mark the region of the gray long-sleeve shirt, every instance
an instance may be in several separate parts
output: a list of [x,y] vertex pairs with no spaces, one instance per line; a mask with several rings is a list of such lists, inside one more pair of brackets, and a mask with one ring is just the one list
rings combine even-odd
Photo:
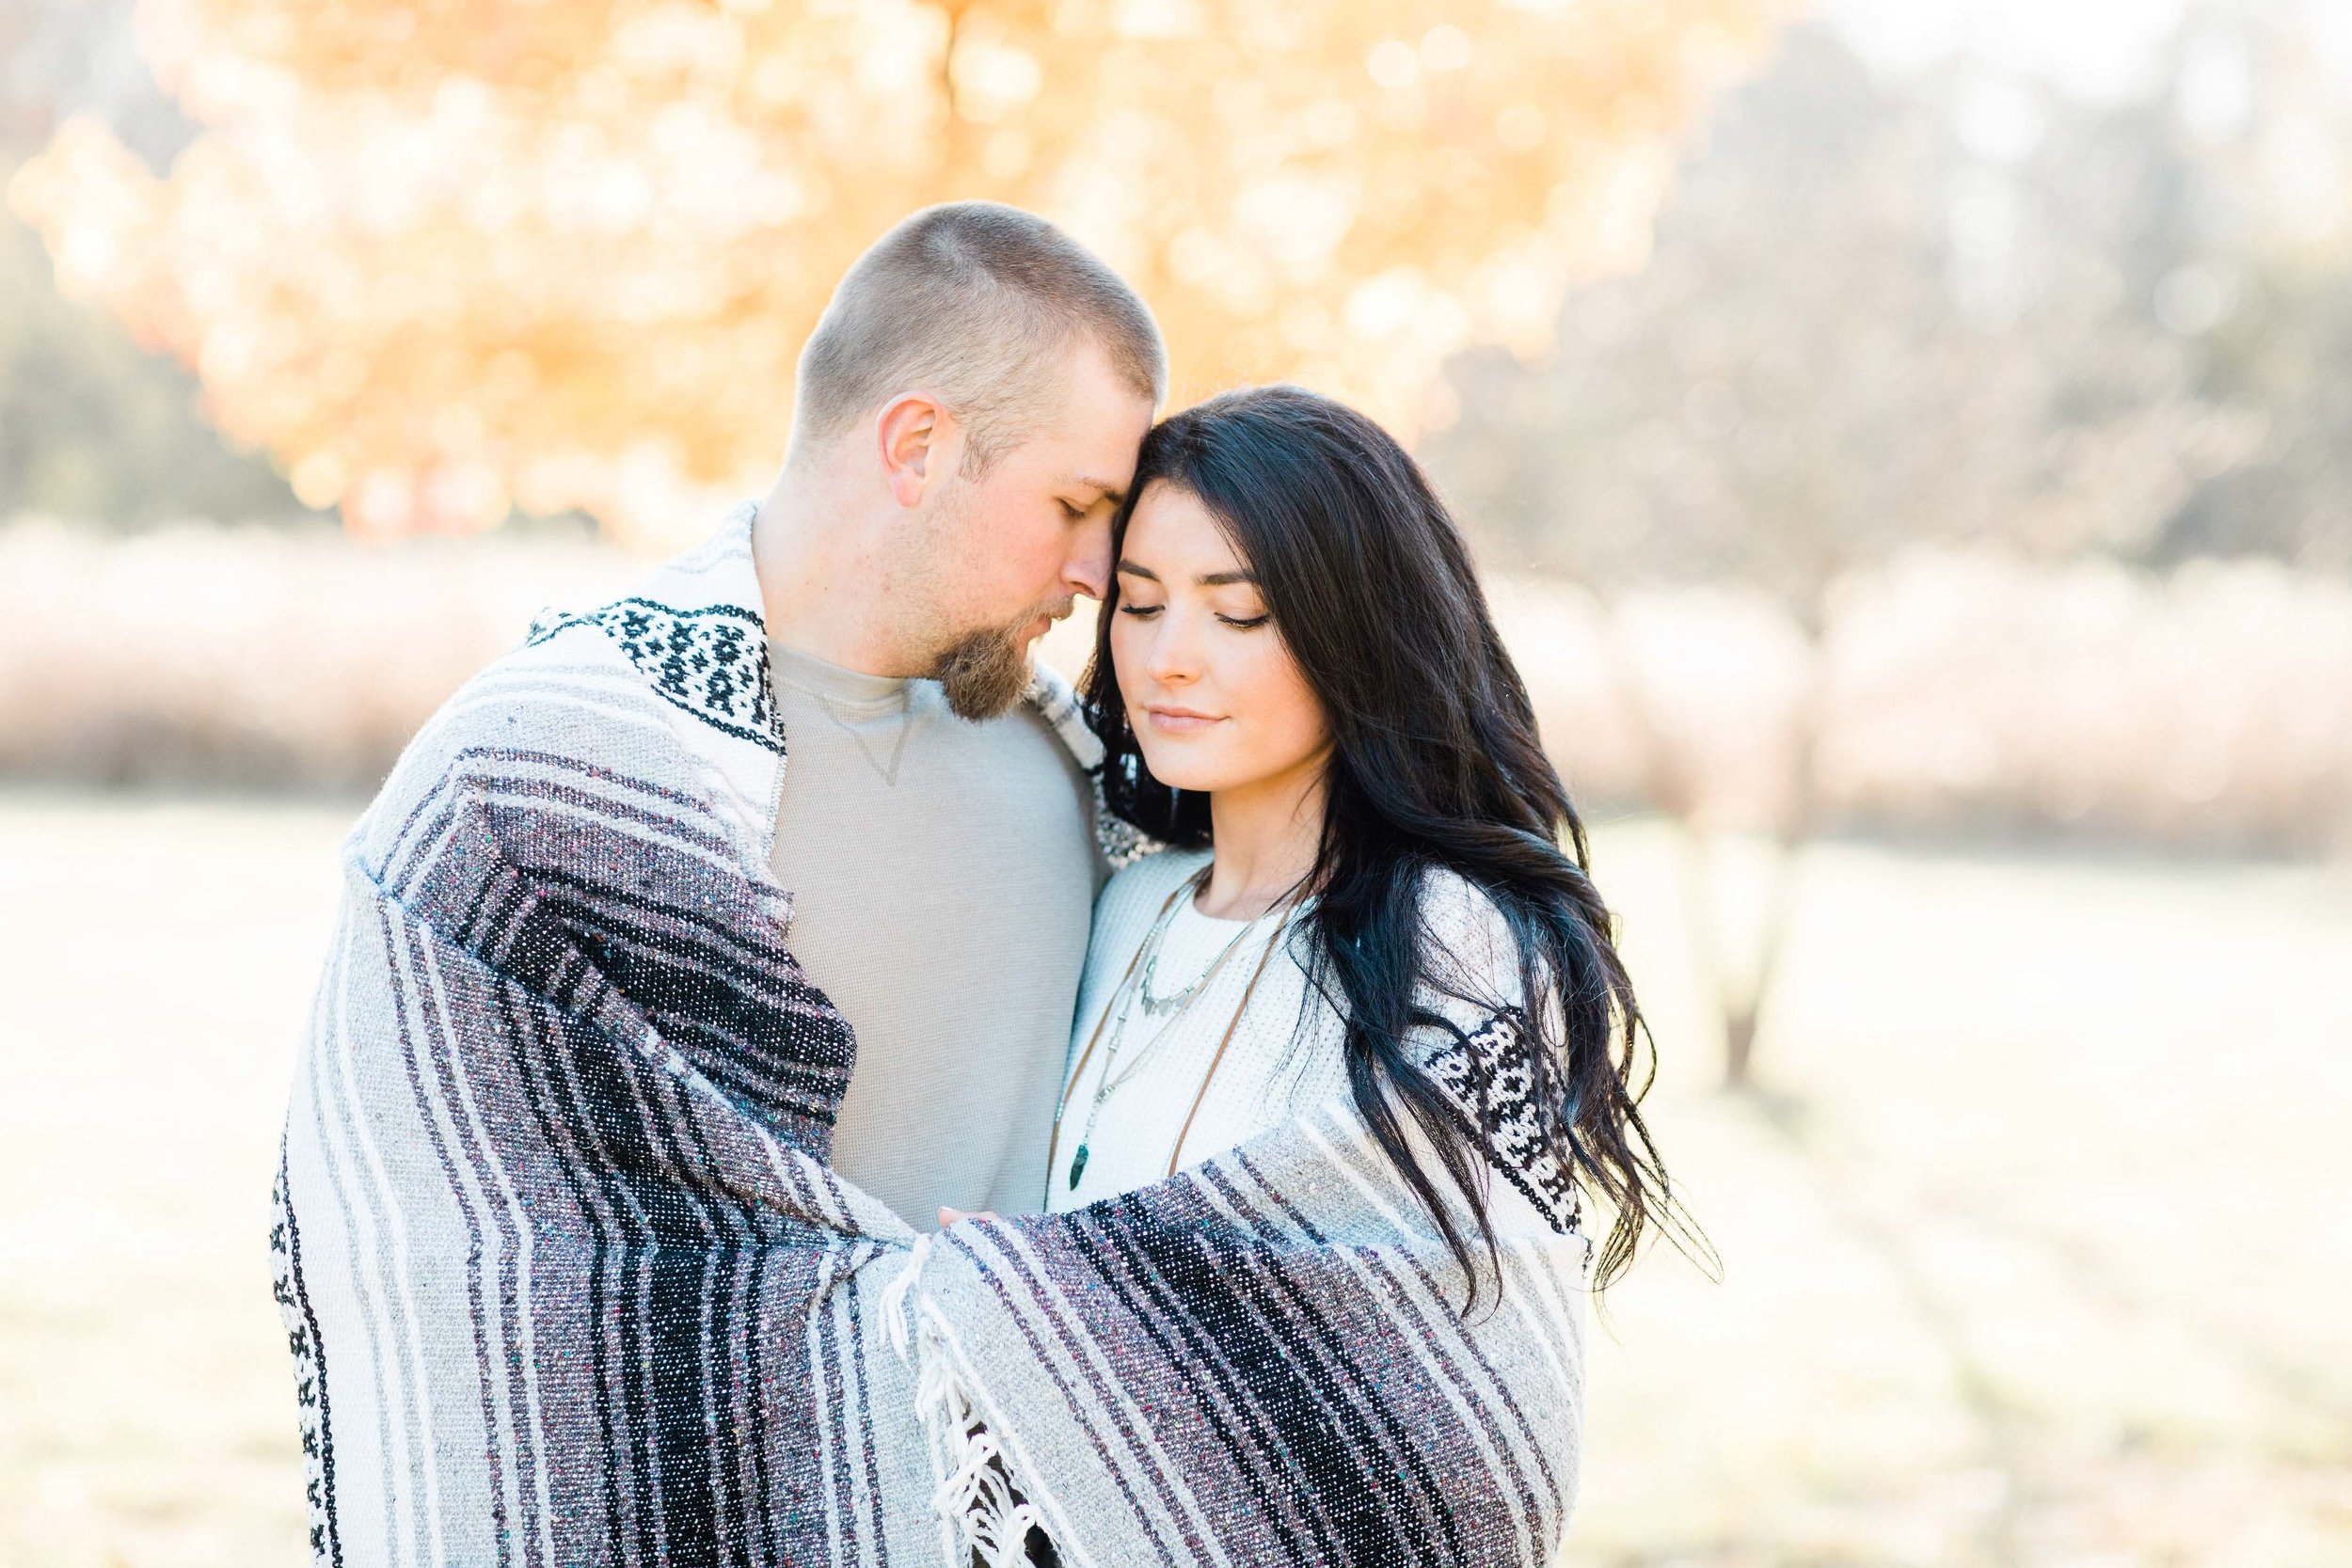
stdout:
[[769,654],[787,750],[771,864],[796,906],[787,943],[811,978],[842,1011],[857,1036],[857,1062],[834,1131],[833,1165],[923,1231],[936,1229],[938,1206],[1014,1213],[1043,1207],[1046,1149],[1086,955],[1092,899],[1106,872],[1094,844],[1089,779],[1044,720],[1028,707],[977,725],[953,716],[937,683],[861,674],[771,641]]

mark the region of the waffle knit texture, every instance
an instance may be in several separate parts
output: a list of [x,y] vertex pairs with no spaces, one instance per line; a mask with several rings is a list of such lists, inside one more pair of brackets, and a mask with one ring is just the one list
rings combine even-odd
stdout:
[[881,1199],[918,1230],[936,1230],[938,1208],[1018,1213],[1041,1208],[1047,1148],[1103,863],[1094,847],[1089,778],[1033,705],[977,724],[954,716],[937,681],[866,676],[771,645],[770,669],[791,754],[783,784],[769,867],[794,897],[794,920],[785,938],[806,974],[855,1028],[858,1066],[837,1112],[830,1157],[836,1173]]
[[[1314,953],[1310,902],[1285,926],[1278,912],[1255,924],[1201,914],[1187,890],[1211,863],[1211,851],[1169,849],[1143,857],[1116,874],[1097,902],[1046,1208],[1068,1211],[1142,1186],[1351,1094],[1344,1060],[1345,1012],[1311,975]],[[1425,878],[1421,896],[1424,942],[1448,989],[1483,1000],[1436,999],[1436,1008],[1464,1031],[1476,1030],[1496,1007],[1520,1002],[1516,946],[1495,905],[1458,874],[1441,869]],[[1199,983],[1191,1001],[1154,1019],[1124,997],[1154,923],[1166,919],[1153,993],[1165,999]],[[1490,1199],[1496,1223],[1526,1229],[1543,1226],[1544,1214],[1504,1182]],[[1068,1178],[1089,1121],[1088,1158],[1074,1188]],[[1127,1014],[1126,1037],[1111,1059],[1122,1002]],[[1097,1112],[1090,1107],[1107,1071],[1115,1083]]]

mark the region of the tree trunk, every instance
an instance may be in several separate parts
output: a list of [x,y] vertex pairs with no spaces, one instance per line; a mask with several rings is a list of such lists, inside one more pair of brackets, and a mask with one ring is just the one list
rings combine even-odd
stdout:
[[1724,1054],[1724,1084],[1727,1088],[1740,1089],[1748,1085],[1758,1014],[1752,1006],[1727,1007],[1723,1018]]
[[1756,1039],[1793,922],[1797,876],[1803,849],[1817,830],[1819,812],[1817,760],[1826,693],[1825,629],[1818,597],[1812,613],[1799,617],[1809,648],[1811,675],[1790,716],[1789,788],[1781,818],[1773,827],[1775,863],[1750,964],[1740,967],[1727,961],[1716,891],[1715,833],[1705,824],[1706,784],[1689,760],[1673,754],[1638,674],[1614,638],[1610,644],[1617,664],[1616,685],[1644,744],[1645,781],[1652,801],[1681,830],[1682,892],[1696,988],[1711,1008],[1722,1039],[1724,1086],[1737,1091],[1750,1087]]

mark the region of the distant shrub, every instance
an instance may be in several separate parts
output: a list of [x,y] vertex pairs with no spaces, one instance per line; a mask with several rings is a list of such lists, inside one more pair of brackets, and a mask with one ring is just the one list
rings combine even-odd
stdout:
[[0,530],[0,773],[21,779],[111,784],[368,790],[376,785],[424,717],[469,673],[517,641],[536,608],[608,597],[632,575],[627,559],[596,546],[492,539],[361,545],[334,532],[188,525],[110,538],[36,519]]
[[1597,799],[1669,805],[1727,828],[1772,828],[1788,810],[1803,704],[1821,705],[1813,768],[1819,817],[1827,825],[1939,832],[2085,832],[2222,847],[2301,850],[2352,844],[2352,586],[2266,562],[2194,562],[2161,577],[2094,562],[2041,567],[1994,551],[1926,551],[1839,583],[1820,653],[1764,594],[1717,588],[1629,594],[1608,608],[1580,591],[1526,582],[1497,585],[1497,609],[1527,675],[1552,749],[1573,782]]
[[[1937,832],[2058,829],[2239,848],[2307,849],[2352,840],[2352,586],[2263,563],[2195,562],[2161,578],[2096,563],[2044,568],[1994,553],[1925,552],[1840,585],[1819,657],[1770,599],[1734,587],[1635,594],[1607,605],[1581,588],[1535,579],[1497,579],[1492,595],[1556,755],[1581,797],[1604,810],[1662,804],[1726,827],[1769,827],[1787,811],[1802,705],[1820,703],[1815,774],[1820,817],[1829,824]],[[336,534],[191,525],[113,539],[31,520],[0,529],[0,777],[80,784],[363,790],[373,787],[423,718],[469,673],[516,642],[539,607],[589,605],[627,590],[643,563],[596,544],[498,537],[367,546]],[[1091,649],[1089,624],[1078,616],[1047,638],[1044,657],[1073,674]]]

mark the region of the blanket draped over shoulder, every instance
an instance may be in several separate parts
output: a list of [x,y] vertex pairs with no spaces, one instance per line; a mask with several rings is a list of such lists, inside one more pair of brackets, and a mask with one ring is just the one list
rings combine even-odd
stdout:
[[[468,685],[422,730],[342,850],[343,897],[293,1093],[276,1192],[277,1291],[297,1368],[315,1560],[326,1565],[950,1565],[1015,1560],[1034,1526],[1070,1564],[1545,1564],[1573,1508],[1581,1425],[1584,1243],[1566,1182],[1529,1148],[1507,1094],[1487,1097],[1491,1166],[1548,1217],[1539,1235],[1504,1238],[1502,1296],[1463,1319],[1464,1276],[1343,1101],[1146,1189],[1073,1212],[970,1223],[927,1237],[828,1168],[829,1131],[854,1061],[852,1031],[787,950],[790,898],[766,869],[785,744],[773,719],[745,509],[633,599],[553,621]],[[1466,1082],[1472,1054],[1509,1045],[1506,1010],[1456,1040],[1438,1069]],[[1041,675],[1029,696],[1091,760],[1067,689]]]

